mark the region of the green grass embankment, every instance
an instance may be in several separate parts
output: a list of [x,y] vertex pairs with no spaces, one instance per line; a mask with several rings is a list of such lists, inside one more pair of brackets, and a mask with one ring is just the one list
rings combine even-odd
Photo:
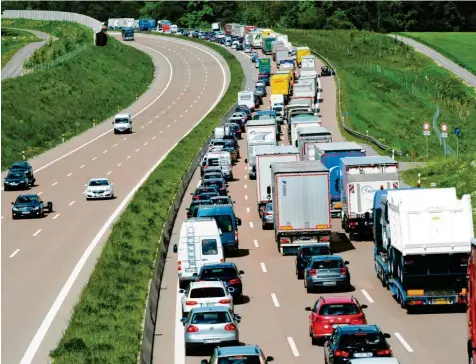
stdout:
[[396,34],[413,39],[432,48],[474,74],[476,74],[476,33],[462,32],[402,32]]
[[32,33],[15,29],[1,28],[1,68],[3,69],[15,54],[18,51],[25,46],[30,43],[37,42],[41,42],[42,40]]
[[[476,123],[470,121],[476,113],[476,104],[473,90],[463,85],[461,81],[426,57],[415,51],[410,47],[383,34],[360,31],[319,31],[283,30],[279,32],[289,35],[289,40],[295,44],[306,45],[329,59],[336,68],[341,81],[343,97],[343,112],[351,112],[347,124],[354,129],[363,133],[367,132],[385,144],[411,156],[414,149],[415,160],[423,160],[426,155],[426,146],[423,134],[423,122],[431,122],[436,109],[436,104],[440,105],[440,115],[438,125],[444,122],[449,126],[448,144],[455,149],[456,141],[453,132],[453,127],[460,127],[465,134],[460,139],[460,152],[465,153],[476,150],[476,145],[473,141],[476,136]],[[429,141],[430,155],[442,155],[442,150],[436,136],[433,131]]]
[[91,45],[71,58],[53,67],[2,82],[1,98],[2,124],[2,171],[12,162],[21,159],[24,150],[27,158],[35,156],[61,143],[63,133],[66,140],[85,131],[93,126],[93,120],[100,122],[115,114],[117,110],[125,108],[133,103],[138,95],[146,91],[153,79],[154,67],[152,60],[148,55],[132,47],[124,45],[110,37],[107,47],[96,47],[92,45],[93,33],[79,24],[64,22],[26,21],[8,21],[10,27],[24,27],[49,33],[60,38],[44,49],[51,49],[37,59],[55,62],[58,58],[68,54],[56,49],[64,49],[63,35],[71,31],[74,36],[69,35],[68,42],[73,45],[69,49],[77,49],[72,39],[82,45],[87,41]]
[[56,364],[103,363],[101,364],[136,363],[141,344],[142,326],[145,305],[149,287],[149,280],[153,278],[154,261],[172,200],[191,161],[219,122],[222,116],[236,101],[236,95],[241,89],[244,76],[240,63],[230,52],[218,46],[200,41],[196,41],[214,49],[226,59],[231,72],[231,79],[229,87],[224,97],[214,110],[171,152],[139,190],[113,228],[95,268],[75,308],[69,324],[57,348],[50,353]]

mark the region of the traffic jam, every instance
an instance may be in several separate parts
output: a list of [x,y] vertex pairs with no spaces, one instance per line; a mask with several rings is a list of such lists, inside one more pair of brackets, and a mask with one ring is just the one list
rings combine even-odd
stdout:
[[[377,322],[368,322],[366,308],[352,293],[352,263],[335,251],[334,231],[344,231],[350,242],[372,241],[375,277],[401,308],[411,314],[435,307],[469,307],[470,322],[476,322],[474,298],[475,266],[471,253],[476,251],[470,195],[458,196],[455,188],[407,188],[401,185],[399,162],[388,156],[368,156],[365,148],[354,142],[333,142],[332,132],[320,114],[321,79],[335,76],[335,71],[326,65],[316,71],[316,59],[308,47],[294,47],[287,37],[272,30],[227,23],[223,31],[219,30],[199,36],[245,53],[258,71],[254,89],[238,92],[236,108],[226,122],[215,129],[213,138],[200,163],[200,181],[191,198],[174,252],[177,256],[186,356],[206,346],[214,350],[211,358],[200,363],[268,363],[275,359],[264,354],[257,343],[242,346],[239,328],[242,317],[234,310],[244,302],[243,271],[227,258],[239,257],[241,217],[236,215],[235,200],[243,196],[231,196],[229,186],[243,180],[243,167],[249,194],[256,195],[255,215],[259,216],[261,230],[269,230],[269,236],[281,256],[295,256],[296,281],[307,294],[319,293],[313,305],[303,308],[310,313],[307,322],[310,342],[324,348],[324,364],[349,363],[398,363],[387,340],[392,336],[381,330]],[[476,349],[476,328],[469,324],[468,357],[472,359]]]

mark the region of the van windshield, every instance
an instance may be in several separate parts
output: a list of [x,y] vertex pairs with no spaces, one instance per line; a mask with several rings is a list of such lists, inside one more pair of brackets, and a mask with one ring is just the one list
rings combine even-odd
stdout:
[[115,121],[115,123],[129,123],[129,119],[127,118],[116,118]]
[[212,216],[215,218],[218,228],[223,232],[232,232],[233,230],[233,228],[232,219],[230,215],[219,215],[215,216]]

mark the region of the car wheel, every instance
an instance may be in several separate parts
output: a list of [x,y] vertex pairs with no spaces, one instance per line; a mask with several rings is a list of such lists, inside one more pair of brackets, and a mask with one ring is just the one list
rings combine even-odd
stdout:
[[114,134],[117,135],[119,133],[115,130],[114,129]]
[[309,293],[309,294],[314,292],[314,291],[313,287],[306,284],[306,292]]
[[4,186],[4,191],[8,191],[9,190],[7,186]]
[[12,215],[12,219],[15,220],[18,218],[13,214]]
[[304,274],[298,270],[297,272],[297,276],[298,280],[300,280],[304,279]]
[[186,356],[191,356],[192,352],[191,347],[189,345],[185,345],[185,352]]

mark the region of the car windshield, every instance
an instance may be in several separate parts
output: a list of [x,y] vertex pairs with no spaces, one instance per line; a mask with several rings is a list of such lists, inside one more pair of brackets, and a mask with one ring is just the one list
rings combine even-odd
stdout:
[[206,186],[215,186],[219,188],[222,188],[223,186],[223,180],[213,179],[208,179],[210,180],[203,181],[203,185]]
[[195,288],[191,290],[190,294],[190,298],[208,298],[221,297],[225,297],[226,295],[225,290],[221,287],[203,287],[201,288]]
[[228,312],[206,312],[202,313],[194,313],[191,319],[191,324],[223,324],[232,322],[230,315]]
[[342,261],[338,260],[320,260],[313,262],[312,268],[317,269],[332,269],[344,267]]
[[223,178],[221,174],[219,173],[210,173],[208,174],[204,174],[203,180],[207,179],[216,179]]
[[7,178],[13,179],[24,178],[24,174],[16,172],[14,173],[8,173]]
[[129,119],[127,118],[116,118],[115,121],[115,123],[128,123],[129,121]]
[[267,204],[265,207],[265,211],[267,212],[271,212],[273,211],[273,207],[272,204]]
[[321,247],[307,247],[303,248],[301,252],[301,256],[305,257],[317,255],[330,255],[330,248],[328,247],[323,247],[325,246]]
[[27,203],[38,202],[38,197],[36,196],[20,196],[16,199],[16,203]]
[[319,315],[328,316],[352,315],[360,314],[360,310],[356,304],[352,303],[344,303],[342,304],[326,304],[322,306],[319,312]]
[[202,254],[205,255],[214,255],[218,254],[218,252],[217,241],[214,239],[203,239],[202,242]]
[[107,180],[92,180],[89,182],[89,186],[107,186],[109,185],[109,181]]
[[223,232],[232,232],[233,230],[232,220],[230,215],[219,215],[217,216],[212,216],[215,218],[218,228]]
[[348,348],[357,348],[366,347],[381,348],[386,347],[383,337],[380,333],[360,333],[356,334],[343,335],[340,339],[339,346],[341,349]]
[[209,200],[213,197],[218,196],[218,193],[214,191],[210,191],[212,192],[205,192],[200,194],[198,198],[200,200]]
[[218,358],[217,364],[262,364],[258,355],[235,355],[233,356],[226,357],[220,358]]
[[212,198],[212,203],[217,204],[223,204],[221,205],[231,204],[231,202],[229,198]]
[[212,145],[214,146],[218,146],[225,145],[225,144],[224,140],[215,140]]
[[207,268],[203,269],[200,279],[215,278],[222,278],[220,279],[232,278],[237,277],[237,273],[236,269],[229,267],[225,268]]
[[24,165],[14,164],[10,167],[10,170],[27,170],[28,168],[28,167]]
[[210,166],[219,166],[220,162],[218,158],[208,158],[207,160],[207,164]]

